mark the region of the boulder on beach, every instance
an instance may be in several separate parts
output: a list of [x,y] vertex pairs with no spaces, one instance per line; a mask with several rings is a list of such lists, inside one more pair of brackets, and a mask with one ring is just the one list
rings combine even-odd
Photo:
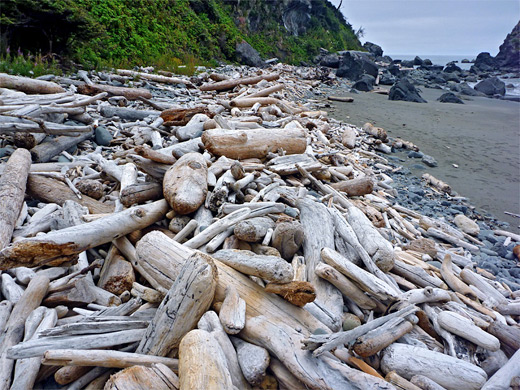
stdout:
[[378,45],[367,41],[363,46],[366,50],[374,55],[374,56],[379,57],[383,56],[383,52],[382,48]]
[[462,69],[453,62],[449,62],[444,69],[443,72],[448,73],[458,72],[462,72]]
[[463,63],[470,63],[472,62],[468,59],[464,59],[460,62]]
[[413,68],[414,64],[414,61],[412,60],[405,60],[401,61],[401,67],[408,68]]
[[361,91],[367,92],[372,90],[375,83],[375,77],[372,77],[374,76],[367,74],[363,74],[360,78],[353,86],[356,90]]
[[364,74],[368,74],[377,77],[378,71],[378,67],[373,61],[369,59],[367,54],[361,52],[345,51],[341,57],[339,67],[336,73],[337,76],[347,78],[353,80],[357,80]]
[[437,100],[442,103],[449,103],[464,104],[464,102],[452,92],[447,92],[440,96]]
[[390,90],[389,95],[389,100],[397,100],[414,102],[423,103],[428,102],[420,96],[417,90],[410,82],[407,78],[403,78],[395,83]]
[[397,78],[388,71],[384,71],[380,77],[379,84],[382,85],[392,85],[395,83],[396,79]]
[[334,54],[328,54],[321,58],[320,62],[319,62],[321,66],[323,66],[333,68],[339,68],[340,62],[340,57],[338,54],[332,53]]
[[505,83],[495,76],[491,78],[485,79],[479,82],[474,88],[476,90],[483,93],[488,96],[499,95],[503,96],[505,93]]
[[478,55],[473,66],[471,67],[474,67],[479,70],[482,71],[486,72],[494,70],[496,66],[495,58],[490,55],[490,53],[486,52],[482,52],[478,54]]
[[413,61],[414,65],[418,65],[419,66],[423,64],[425,62],[418,56],[416,56]]
[[466,83],[462,83],[458,84],[458,88],[457,93],[458,91],[461,95],[472,96],[486,96],[485,94],[474,89]]
[[245,41],[241,41],[243,42],[236,44],[236,50],[235,55],[239,63],[250,66],[255,67],[265,67],[265,62],[261,58],[259,54],[250,44]]
[[430,66],[433,65],[432,61],[429,59],[424,59],[422,65]]
[[425,164],[430,167],[437,167],[438,165],[438,164],[434,157],[424,154],[421,160],[424,164]]

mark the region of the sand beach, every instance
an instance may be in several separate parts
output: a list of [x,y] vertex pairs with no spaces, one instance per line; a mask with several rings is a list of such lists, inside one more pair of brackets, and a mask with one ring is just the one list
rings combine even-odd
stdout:
[[348,89],[334,91],[335,95],[354,97],[354,103],[331,102],[330,115],[337,119],[360,126],[368,122],[384,128],[391,137],[399,137],[415,143],[423,153],[433,156],[438,162],[438,167],[428,167],[421,163],[421,159],[408,158],[404,152],[393,155],[401,159],[403,164],[420,177],[425,171],[449,183],[458,194],[467,198],[483,213],[489,213],[498,219],[509,223],[511,231],[519,232],[520,219],[509,216],[503,212],[520,213],[520,103],[482,97],[463,97],[465,104],[440,103],[436,100],[445,90],[421,88],[421,95],[428,103],[418,103],[388,100],[388,96],[369,92],[356,94],[350,93]]

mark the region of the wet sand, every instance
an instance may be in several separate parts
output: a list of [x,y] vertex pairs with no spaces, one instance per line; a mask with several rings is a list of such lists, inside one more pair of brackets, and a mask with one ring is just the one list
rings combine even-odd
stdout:
[[[389,96],[372,93],[351,94],[347,91],[334,91],[334,95],[355,97],[353,103],[331,102],[330,116],[360,126],[369,121],[385,129],[391,137],[399,137],[415,143],[423,153],[433,156],[438,162],[438,167],[416,168],[415,164],[421,164],[420,159],[408,159],[404,153],[395,154],[407,161],[403,164],[411,169],[413,173],[420,177],[425,171],[448,183],[460,195],[466,197],[482,212],[491,214],[500,220],[510,223],[510,231],[519,232],[520,219],[505,215],[504,211],[520,214],[520,103],[480,97],[463,97],[465,104],[440,103],[435,100],[445,91],[422,88],[421,96],[427,100],[426,104],[387,100]],[[459,165],[456,169],[452,164]]]

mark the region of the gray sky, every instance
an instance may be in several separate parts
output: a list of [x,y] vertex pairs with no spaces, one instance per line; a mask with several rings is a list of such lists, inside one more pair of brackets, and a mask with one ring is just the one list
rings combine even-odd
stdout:
[[[441,54],[476,56],[479,52],[488,51],[494,56],[498,53],[499,46],[520,19],[520,0],[343,0],[341,10],[355,30],[362,26],[366,32],[361,42],[370,41],[380,45],[386,54],[443,55]],[[328,0],[337,6],[341,0]]]

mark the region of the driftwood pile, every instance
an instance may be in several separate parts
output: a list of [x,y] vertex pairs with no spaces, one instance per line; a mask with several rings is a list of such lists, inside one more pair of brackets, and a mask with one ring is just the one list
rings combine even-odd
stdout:
[[[69,389],[307,389],[518,389],[520,372],[520,295],[471,262],[481,243],[467,229],[461,230],[443,221],[432,219],[393,203],[391,169],[377,152],[389,149],[386,131],[368,124],[362,129],[334,121],[307,98],[327,78],[317,70],[277,65],[265,73],[229,66],[219,73],[205,72],[191,78],[121,70],[114,74],[80,72],[77,78],[56,78],[59,84],[0,75],[0,92],[0,128],[4,144],[18,147],[0,168],[0,241],[1,295],[0,388],[7,389],[56,388],[57,384]],[[94,144],[93,135],[102,125],[113,138],[107,147]],[[432,177],[428,181],[440,191],[447,191],[443,183]],[[393,147],[415,148],[408,141],[396,140]],[[497,230],[509,240],[520,241],[517,235]]]

